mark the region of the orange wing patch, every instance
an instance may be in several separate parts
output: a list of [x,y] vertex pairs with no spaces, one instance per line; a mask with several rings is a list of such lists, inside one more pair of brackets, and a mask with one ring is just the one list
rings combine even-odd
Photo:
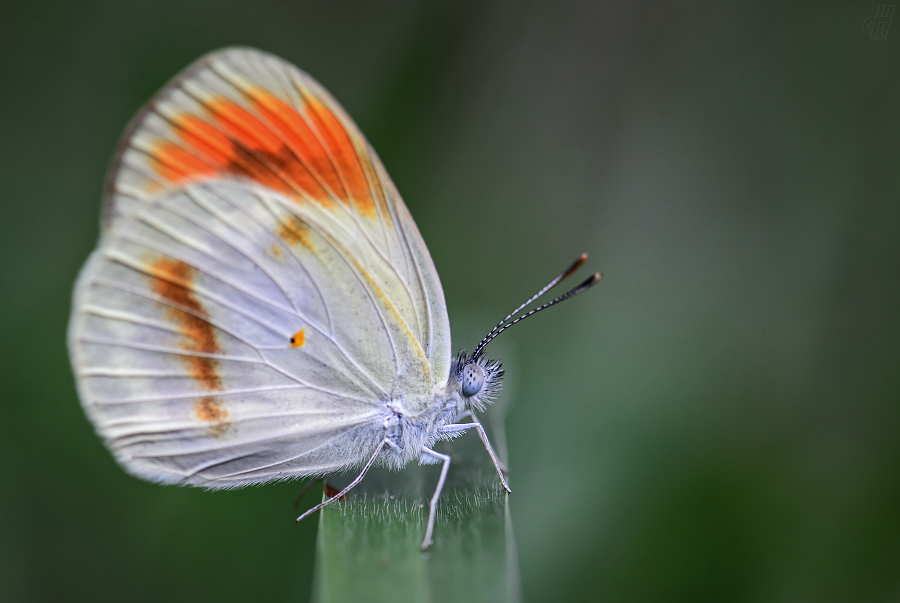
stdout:
[[171,120],[178,140],[167,140],[156,146],[151,153],[153,169],[165,180],[175,184],[222,175],[249,179],[298,200],[310,199],[326,208],[338,200],[367,218],[377,217],[376,203],[384,204],[381,198],[376,201],[370,188],[370,180],[374,175],[367,158],[360,157],[350,135],[335,115],[315,97],[304,97],[308,104],[302,112],[265,90],[253,88],[244,90],[252,111],[229,99],[219,98],[207,102],[205,116],[186,114]]
[[[208,314],[193,292],[194,269],[185,262],[166,258],[160,258],[151,264],[151,287],[156,294],[184,309],[170,307],[166,309],[166,317],[176,324],[183,340],[182,347],[185,351],[213,354],[222,352],[213,327],[208,321]],[[221,379],[218,373],[218,361],[207,357],[187,355],[181,357],[190,375],[203,390],[216,391],[222,389]],[[194,413],[199,420],[213,424],[210,429],[214,435],[221,435],[231,426],[227,421],[228,411],[222,408],[220,399],[205,395],[194,403]]]
[[203,397],[194,402],[193,407],[195,416],[200,420],[211,424],[208,431],[212,436],[223,436],[231,427],[231,423],[228,419],[228,414],[227,410],[223,409],[220,400],[214,397]]
[[215,398],[209,397],[205,397],[198,400],[194,403],[194,407],[197,417],[203,421],[212,422],[219,422],[228,417],[228,413],[221,407],[221,403]]
[[310,230],[307,224],[302,220],[295,216],[290,216],[287,220],[279,222],[279,226],[276,230],[276,234],[283,240],[290,245],[294,246],[299,244],[314,252],[315,250],[310,240]]
[[[221,352],[213,327],[206,319],[208,315],[194,294],[192,288],[194,269],[184,262],[160,257],[150,268],[153,275],[151,286],[158,295],[190,311],[173,308],[166,309],[166,316],[177,325],[184,338],[183,348],[188,351],[212,354]],[[217,373],[218,364],[216,360],[204,357],[184,356],[185,361],[189,368],[192,377],[206,390],[221,390],[221,381]]]
[[302,347],[305,343],[305,329],[300,329],[295,335],[290,338],[291,347]]

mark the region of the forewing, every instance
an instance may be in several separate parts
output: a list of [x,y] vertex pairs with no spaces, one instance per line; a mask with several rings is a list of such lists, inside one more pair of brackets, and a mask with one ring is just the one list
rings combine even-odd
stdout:
[[339,104],[311,77],[277,57],[252,49],[226,49],[203,58],[168,85],[136,119],[124,141],[108,187],[104,224],[106,231],[114,231],[160,195],[186,188],[192,183],[227,178],[263,186],[291,201],[288,211],[318,227],[363,276],[368,294],[384,298],[389,320],[406,332],[405,341],[394,346],[417,348],[409,358],[394,353],[395,375],[383,385],[412,414],[421,411],[449,374],[450,336],[443,292],[434,265],[415,224],[377,156]]

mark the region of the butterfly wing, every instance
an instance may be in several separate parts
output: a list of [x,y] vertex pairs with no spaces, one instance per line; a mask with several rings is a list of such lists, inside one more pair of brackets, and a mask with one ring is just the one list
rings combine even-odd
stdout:
[[254,50],[230,49],[207,56],[170,84],[143,110],[127,133],[110,178],[101,241],[76,284],[69,343],[82,403],[121,464],[135,474],[157,481],[228,487],[336,470],[364,462],[378,442],[388,404],[412,416],[425,411],[450,370],[449,329],[441,284],[420,234],[379,160],[339,105],[310,77],[278,58]]

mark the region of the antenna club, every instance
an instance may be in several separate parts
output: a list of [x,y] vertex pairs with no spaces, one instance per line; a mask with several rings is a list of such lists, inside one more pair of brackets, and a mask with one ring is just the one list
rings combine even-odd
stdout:
[[583,253],[580,257],[573,262],[570,266],[559,278],[560,281],[564,279],[579,269],[586,261],[588,257],[587,253]]

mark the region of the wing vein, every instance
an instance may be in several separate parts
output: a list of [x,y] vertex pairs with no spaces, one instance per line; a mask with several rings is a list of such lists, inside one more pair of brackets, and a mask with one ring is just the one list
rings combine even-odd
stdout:
[[[185,259],[182,255],[166,249],[149,240],[142,237],[124,233],[119,237],[124,240],[185,263],[202,273],[274,309],[287,314],[294,314],[293,309],[279,305],[272,300],[264,298],[206,267],[200,266],[193,262]],[[119,254],[107,251],[105,257],[150,277],[164,281],[174,285],[184,287],[185,284],[153,271],[146,265],[124,254]],[[220,298],[212,292],[194,285],[191,290],[196,294],[201,295],[219,303]]]
[[[308,324],[313,325],[313,321],[308,318],[291,298],[284,287],[274,275],[247,253],[209,229],[173,207],[168,207],[169,210],[221,240],[243,256],[249,261],[258,267],[278,288],[284,297],[291,305],[296,315]],[[236,224],[199,196],[195,190],[185,191],[195,202],[210,214],[220,219],[223,223],[227,223],[232,229],[240,232]],[[300,259],[292,254],[295,259],[312,284],[321,301],[329,323],[329,331],[333,331],[327,305],[320,289],[306,267]],[[252,215],[245,211],[240,207],[232,203],[224,196],[216,194],[219,199],[225,201],[249,218],[253,219]],[[289,250],[286,246],[273,235],[261,224],[254,220],[269,237],[283,247]],[[322,327],[314,326],[317,331],[324,335],[328,336]]]

